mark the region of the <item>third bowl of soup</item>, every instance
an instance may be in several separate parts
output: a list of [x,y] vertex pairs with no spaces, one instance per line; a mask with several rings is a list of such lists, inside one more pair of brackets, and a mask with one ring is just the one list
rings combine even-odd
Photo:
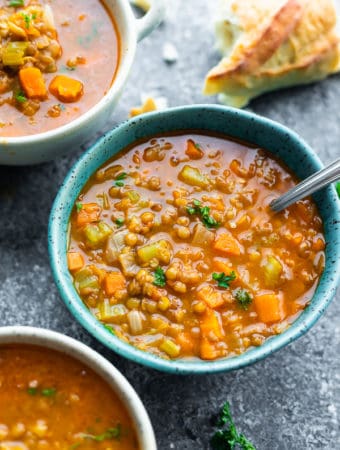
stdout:
[[98,142],[72,169],[57,197],[50,219],[50,250],[53,271],[61,294],[73,314],[86,328],[109,347],[123,355],[156,368],[181,372],[206,372],[232,369],[260,359],[298,337],[311,326],[322,313],[334,293],[339,275],[339,235],[336,228],[339,208],[335,193],[331,187],[310,198],[303,199],[280,213],[272,213],[269,203],[320,167],[321,163],[304,142],[293,133],[277,124],[251,114],[221,107],[195,106],[155,113],[122,125]]
[[163,0],[155,0],[149,12],[141,19],[135,19],[128,2],[120,0],[88,0],[84,2],[34,0],[10,1],[0,0],[0,164],[31,164],[51,159],[76,147],[99,130],[109,118],[126,81],[135,55],[136,43],[152,30],[160,22],[163,12]]

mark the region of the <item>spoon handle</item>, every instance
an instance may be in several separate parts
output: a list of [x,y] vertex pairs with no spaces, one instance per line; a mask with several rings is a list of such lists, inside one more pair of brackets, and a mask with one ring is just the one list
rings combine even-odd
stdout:
[[313,174],[309,177],[298,184],[283,195],[270,203],[270,206],[273,211],[278,212],[284,209],[299,200],[319,190],[327,185],[340,179],[340,159],[338,159],[323,169]]

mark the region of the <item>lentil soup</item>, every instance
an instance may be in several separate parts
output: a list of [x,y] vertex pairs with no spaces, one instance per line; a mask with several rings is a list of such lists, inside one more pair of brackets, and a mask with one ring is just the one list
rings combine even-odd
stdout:
[[194,357],[209,360],[240,354],[253,346],[259,346],[269,337],[283,332],[298,316],[311,300],[325,263],[323,224],[312,199],[303,199],[280,213],[273,213],[268,206],[272,200],[296,184],[297,180],[283,164],[264,150],[220,136],[206,135],[193,131],[181,134],[162,136],[136,143],[107,162],[89,180],[80,194],[70,218],[70,239],[67,257],[75,288],[85,304],[110,332],[140,349],[171,359]]
[[0,450],[51,450],[60,449],[67,450],[76,449],[134,450],[138,449],[137,438],[130,418],[121,402],[111,388],[90,369],[72,358],[61,353],[34,346],[20,345],[1,345],[0,350]]
[[109,89],[114,79],[119,62],[119,39],[114,20],[100,0],[73,1],[69,0],[18,0],[14,1],[0,0],[0,136],[15,137],[41,133],[64,125],[77,118],[99,102]]

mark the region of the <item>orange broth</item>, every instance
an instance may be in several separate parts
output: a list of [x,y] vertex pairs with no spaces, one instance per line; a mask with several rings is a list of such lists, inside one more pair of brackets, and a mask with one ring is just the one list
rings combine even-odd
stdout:
[[119,398],[103,380],[89,368],[76,360],[59,352],[34,346],[22,345],[0,345],[0,450],[26,450],[87,449],[135,450],[139,448],[131,419]]

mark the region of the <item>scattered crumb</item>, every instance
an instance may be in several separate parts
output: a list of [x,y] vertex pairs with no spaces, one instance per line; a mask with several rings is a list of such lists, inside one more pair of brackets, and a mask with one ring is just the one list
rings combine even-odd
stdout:
[[178,52],[175,46],[172,44],[168,42],[163,45],[162,57],[163,55],[163,60],[168,63],[175,63],[178,59]]
[[161,97],[155,98],[150,95],[142,95],[141,97],[142,101],[142,105],[137,107],[133,107],[130,111],[130,112],[129,116],[132,117],[145,113],[158,110],[162,110],[167,108],[167,100],[165,97]]
[[149,0],[131,0],[132,5],[133,4],[144,11],[145,12],[146,12],[150,9],[151,5]]

